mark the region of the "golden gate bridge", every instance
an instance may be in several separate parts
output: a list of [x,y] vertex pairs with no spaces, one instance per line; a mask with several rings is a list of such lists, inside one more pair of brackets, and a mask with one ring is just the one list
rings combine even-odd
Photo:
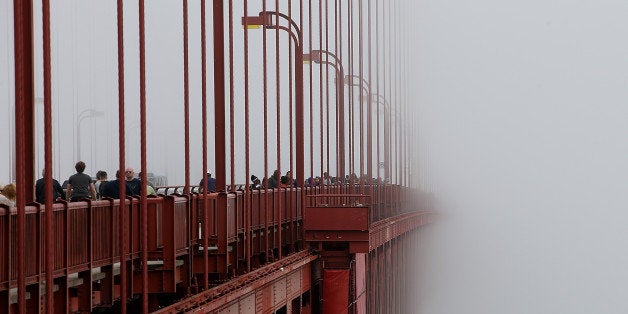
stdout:
[[[57,72],[66,65],[54,61],[54,55],[74,48],[55,41],[55,23],[62,23],[66,8],[80,17],[85,9],[76,3],[57,4],[42,0],[40,9],[32,0],[14,1],[12,5],[13,48],[13,90],[12,170],[18,193],[14,207],[0,206],[0,311],[11,313],[141,312],[268,313],[408,313],[413,311],[411,300],[416,281],[412,267],[422,226],[433,221],[432,196],[416,180],[412,117],[415,113],[409,94],[406,63],[409,57],[408,30],[411,20],[407,0],[229,1],[180,1],[168,3],[178,8],[176,21],[162,16],[147,22],[146,11],[162,4],[146,1],[108,3],[113,19],[103,18],[115,32],[113,43],[117,102],[98,109],[111,111],[116,138],[113,144],[115,169],[126,169],[132,149],[139,152],[140,180],[148,183],[149,162],[156,146],[178,145],[177,171],[185,178],[175,186],[157,187],[161,194],[148,196],[145,186],[137,196],[70,201],[55,200],[51,194],[54,164],[63,157],[59,142],[63,140],[54,126],[64,123],[56,83],[64,79]],[[154,43],[147,48],[147,33],[164,22],[181,27],[174,37],[162,36],[163,47],[179,44],[182,97],[176,105],[148,99],[150,85],[163,68],[147,61],[147,56],[161,53]],[[151,122],[150,113],[174,106],[183,121],[179,131],[184,136],[156,141],[149,133],[168,126],[172,121]],[[295,173],[294,180],[285,186],[253,188],[248,178],[255,173],[268,178],[274,170]],[[76,130],[73,158],[81,159],[81,114],[101,113],[90,107],[73,116]],[[202,171],[205,183],[211,168],[215,174],[216,191],[195,188],[192,172]],[[35,202],[34,185],[39,169],[44,169],[46,196],[44,204]],[[135,110],[140,117],[136,127],[129,131],[127,110]],[[132,89],[139,96],[136,102],[125,97]],[[90,33],[89,41],[107,40]],[[129,137],[139,138],[138,145],[129,145]],[[120,181],[120,195],[125,195],[125,183]],[[137,49],[129,48],[128,40],[136,41]],[[334,180],[314,182],[331,174]],[[37,106],[41,106],[44,114],[38,119]],[[137,70],[136,80],[130,69]]]

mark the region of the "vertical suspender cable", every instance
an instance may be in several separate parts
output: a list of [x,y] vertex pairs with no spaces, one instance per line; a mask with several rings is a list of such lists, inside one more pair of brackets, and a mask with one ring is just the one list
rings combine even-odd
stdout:
[[358,7],[358,47],[359,69],[360,84],[359,107],[359,158],[360,162],[359,169],[360,178],[362,178],[364,173],[364,109],[363,111],[364,99],[362,93],[365,88],[364,83],[364,71],[363,48],[363,1],[360,1]]
[[[345,166],[346,164],[346,156],[344,152],[346,148],[345,141],[345,124],[344,120],[345,114],[345,103],[344,84],[340,93],[340,101],[339,107],[340,107],[337,120],[338,124],[338,133],[340,136],[338,145],[340,154],[339,169],[340,167],[339,173],[343,178],[346,170]],[[342,1],[338,1],[338,22],[339,26],[337,31],[336,36],[338,36],[338,45],[337,50],[339,62],[342,67],[343,65],[343,34],[343,18]],[[345,74],[343,70],[343,75]]]
[[406,140],[406,130],[407,126],[406,123],[407,119],[405,115],[407,112],[407,107],[406,98],[404,94],[406,81],[402,79],[407,65],[404,61],[405,33],[406,29],[402,23],[405,23],[405,17],[401,8],[401,3],[397,1],[397,13],[400,17],[400,21],[398,21],[399,36],[399,58],[398,62],[399,73],[398,78],[399,80],[400,98],[402,102],[402,110],[400,114],[402,118],[401,137],[401,146],[402,150],[400,158],[402,167],[400,168],[401,176],[400,181],[402,186],[407,187],[406,182],[406,174],[408,167],[406,160],[407,151]]
[[[368,149],[367,154],[367,163],[368,193],[371,197],[370,202],[372,204],[374,203],[373,174],[372,169],[373,165],[372,160],[373,160],[372,135],[373,124],[372,113],[373,94],[372,73],[372,43],[371,16],[372,12],[371,7],[371,0],[367,0],[367,9],[368,41],[367,45],[368,57],[368,83],[370,88],[368,97],[367,130],[367,145]],[[367,300],[373,300],[372,292],[374,285],[372,278],[373,269],[370,261],[374,258],[371,253],[366,253],[366,270],[367,278],[366,282]],[[371,204],[370,223],[374,221],[375,214],[373,211],[373,207]],[[366,304],[368,308],[373,309],[372,304]]]
[[[354,158],[353,139],[353,90],[348,88],[348,110],[349,114],[348,119],[349,129],[348,133],[349,143],[348,151],[349,149],[349,163],[348,172],[350,178],[353,171]],[[351,77],[353,74],[353,44],[352,46],[353,38],[352,34],[353,30],[352,1],[348,0],[347,3],[347,16],[348,28],[347,32],[348,48],[348,71],[347,76]],[[350,191],[352,188],[351,181],[346,183],[349,184]],[[344,182],[345,178],[340,178]]]
[[185,154],[185,181],[184,194],[189,195],[190,191],[190,153],[189,149],[190,141],[189,129],[190,125],[189,118],[189,69],[188,36],[188,19],[187,0],[183,0],[183,46],[184,68],[184,134],[185,148],[184,146]]
[[[233,1],[228,1],[228,46],[229,68],[229,139],[230,147],[229,151],[230,171],[230,180],[229,191],[235,194],[237,201],[237,195],[235,189],[235,163],[234,159],[235,155],[235,130],[234,125],[235,121],[234,108],[234,88],[233,65]],[[234,265],[235,272],[239,272],[239,261],[240,247],[236,246],[234,249],[235,253],[236,261]],[[240,230],[238,224],[240,213],[236,206],[233,211],[234,215],[234,219],[236,226],[236,230]]]
[[[401,118],[402,102],[399,94],[400,88],[399,75],[400,71],[399,66],[399,19],[396,18],[393,26],[394,42],[393,47],[395,50],[393,62],[395,75],[394,84],[396,103],[397,108],[395,118],[395,154],[396,160],[395,165],[396,179],[395,181],[397,185],[401,184],[401,178],[400,174],[401,168],[400,160],[402,149],[400,145],[401,137],[401,124],[402,126]],[[393,10],[391,12],[394,16],[398,17],[397,6],[398,1],[391,1],[391,6],[393,6]]]
[[[228,6],[228,20],[229,28],[228,26],[229,38],[228,48],[229,62],[229,101],[230,139],[230,191],[235,192],[235,136],[234,125],[235,121],[234,108],[234,87],[233,64],[233,1],[229,1]],[[234,213],[238,214],[237,209]]]
[[[304,28],[303,0],[299,0],[299,28],[301,32],[301,40],[300,44],[302,47],[302,53],[305,50],[304,45],[304,40],[303,36]],[[296,201],[301,203],[301,214],[303,213],[303,209],[305,206],[305,202],[306,198],[305,197],[306,189],[307,185],[305,181],[303,181],[302,187],[300,181],[299,184],[301,186],[301,198]],[[302,232],[300,236],[297,234],[298,230],[293,231],[296,236],[297,235],[296,239],[304,239],[304,232],[302,228]],[[303,67],[303,64],[296,64],[296,66]],[[310,135],[311,133],[311,121],[310,123]],[[298,211],[295,218],[298,218]],[[310,102],[310,112],[311,110],[311,100]],[[311,163],[310,165],[310,175],[311,173]],[[303,248],[303,244],[301,244],[300,248]],[[311,46],[307,47],[311,50]],[[311,76],[311,70],[310,72],[310,78]],[[302,180],[305,180],[303,177]],[[311,118],[311,114],[309,117]],[[304,155],[300,157],[304,157]],[[310,83],[311,85],[311,78]],[[310,95],[311,98],[311,92]],[[305,125],[302,126],[305,127]]]
[[373,102],[372,98],[373,94],[372,73],[372,44],[371,37],[372,39],[371,20],[371,0],[367,0],[367,37],[368,67],[368,80],[369,90],[367,106],[367,170],[367,176],[368,180],[367,183],[369,187],[369,195],[373,195],[372,191],[373,165],[373,135],[372,131],[373,127],[372,112],[373,108],[372,107]]
[[[382,56],[381,60],[382,66],[382,95],[386,101],[388,95],[387,90],[387,66],[386,59],[387,55],[386,50],[386,29],[386,11],[385,2],[382,2],[382,12],[381,16],[382,32]],[[390,162],[389,157],[389,149],[390,145],[389,140],[389,123],[388,123],[390,111],[390,106],[384,106],[384,136],[383,141],[384,139],[384,182],[386,186],[389,181],[389,166]],[[387,196],[384,192],[384,202],[388,201],[387,200]]]
[[[277,178],[279,187],[276,191],[275,195],[276,205],[278,213],[277,217],[274,217],[276,220],[278,230],[274,234],[273,238],[276,239],[276,243],[278,247],[278,254],[277,258],[282,258],[282,249],[281,245],[282,239],[282,215],[281,184],[280,180],[281,174],[281,121],[281,93],[280,58],[280,37],[279,32],[280,28],[276,26],[275,31],[275,51],[276,55],[275,59],[276,67],[276,114],[277,112],[276,121],[276,126],[277,156],[276,154],[277,162],[278,178]],[[275,22],[277,26],[279,25],[279,0],[275,0]]]
[[226,224],[228,220],[226,211],[227,207],[227,196],[224,192],[226,189],[226,163],[225,148],[226,144],[225,140],[226,136],[225,127],[225,81],[224,76],[225,72],[224,35],[224,5],[223,0],[213,0],[213,7],[214,59],[214,75],[215,123],[215,148],[214,152],[216,157],[215,165],[216,179],[216,189],[222,192],[218,194],[216,204],[218,207],[216,218],[220,221],[217,222],[218,243],[218,252],[222,255],[219,259],[219,272],[226,276],[227,274],[227,266],[231,257],[227,253],[227,233]]
[[[381,211],[381,173],[380,166],[381,162],[380,131],[380,105],[378,100],[376,103],[376,138],[377,180],[377,194],[376,198],[377,210],[375,214],[376,219],[379,219]],[[380,57],[379,50],[380,52],[379,37],[379,0],[375,0],[375,68],[376,92],[373,96],[374,99],[376,94],[379,98],[380,90]]]
[[219,191],[225,191],[226,185],[225,138],[225,87],[224,72],[225,68],[224,63],[224,11],[223,0],[213,0],[213,16],[214,50],[214,91],[215,95],[214,99],[215,103],[215,147],[214,152],[216,156],[215,166],[216,178],[216,189]]
[[[202,92],[202,143],[203,181],[204,183],[208,182],[207,171],[207,163],[208,155],[207,144],[208,140],[207,135],[207,92],[206,61],[206,7],[205,0],[200,0],[201,10],[201,67],[202,82],[201,86]],[[203,226],[202,230],[203,244],[203,289],[209,289],[209,283],[208,274],[209,272],[209,262],[208,249],[209,243],[208,239],[209,235],[209,203],[207,195],[208,191],[205,187],[203,190]]]
[[[405,83],[404,90],[407,114],[412,115],[414,111],[418,111],[417,107],[412,105],[409,101],[410,101],[409,93],[410,89],[408,88],[410,84],[408,80],[408,69],[410,65],[408,60],[410,36],[409,30],[411,21],[408,12],[409,8],[403,8],[402,11],[406,16],[404,20],[406,22],[404,36],[405,40],[404,49],[404,55],[403,80]],[[411,131],[409,130],[410,135],[406,135],[407,156],[409,168],[406,175],[407,177],[406,181],[408,186],[414,186],[413,177],[411,174],[414,168],[414,152],[413,145],[409,140],[414,138],[418,139],[418,137],[414,137]],[[409,129],[416,126],[408,122],[406,124]],[[417,139],[415,143],[420,143]],[[409,120],[413,122],[418,120]]]
[[[319,114],[320,128],[319,133],[320,139],[320,164],[322,183],[324,184],[325,180],[324,176],[324,172],[329,172],[329,169],[324,168],[324,156],[325,152],[324,147],[324,130],[323,107],[324,107],[323,100],[323,62],[320,62],[319,65]],[[319,21],[318,25],[319,31],[319,47],[322,47],[322,1],[324,0],[319,0]],[[325,191],[329,188],[325,185]],[[321,54],[321,61],[323,61],[322,56]]]
[[[310,77],[310,177],[314,178],[314,106],[313,101],[314,103],[313,90],[312,81],[313,77],[312,72],[312,62],[311,57],[308,66]],[[308,32],[307,30],[308,38],[308,45],[310,48],[310,53],[312,53],[312,0],[309,0],[307,14],[308,12]],[[303,27],[300,28],[303,29]]]
[[53,200],[52,161],[53,157],[52,150],[52,114],[51,91],[51,55],[50,46],[51,42],[50,33],[50,5],[49,0],[42,0],[43,38],[44,103],[44,131],[45,171],[44,177],[45,191],[45,245],[46,297],[46,313],[54,313],[54,300],[53,296],[54,290],[53,280],[54,262],[54,230],[53,221],[54,217],[53,210]]
[[[313,152],[314,148],[313,140],[314,142],[313,131],[313,82],[312,63],[310,59],[309,66],[309,97],[310,135],[310,177],[314,179],[314,154]],[[312,0],[308,0],[308,42],[311,53],[312,47]],[[302,205],[305,206],[305,204]]]
[[[408,69],[407,68],[411,66],[407,57],[410,42],[411,38],[409,30],[411,26],[411,21],[408,12],[409,8],[407,2],[404,2],[404,4],[400,10],[404,15],[403,36],[404,40],[403,55],[403,72],[402,79],[404,83],[404,93],[403,93],[406,104],[406,115],[410,115],[407,121],[419,121],[413,118],[414,114],[418,111],[415,106],[411,105],[411,98],[409,98],[409,84],[407,74]],[[418,148],[419,139],[415,132],[417,123],[406,122],[406,160],[407,164],[406,181],[406,185],[415,189],[419,187],[414,186],[415,181],[414,181],[410,173],[414,172],[414,146],[410,141],[414,138]]]
[[[145,43],[145,19],[144,0],[139,0],[139,40],[140,82],[140,134],[141,168],[141,179],[142,185],[140,190],[141,202],[141,234],[142,248],[141,252],[142,266],[142,309],[143,313],[148,313],[148,270],[147,261],[148,253],[147,249],[148,241],[148,233],[147,229],[148,223],[146,191],[146,177],[147,173],[146,160],[146,90]],[[184,6],[184,24],[185,29],[184,34],[185,47],[184,52],[186,69],[185,80],[186,89],[185,93],[186,131],[186,163],[186,184],[185,193],[188,193],[189,183],[189,137],[188,106],[187,75],[187,0],[183,0]]]
[[[393,206],[391,210],[394,210],[397,201],[394,194],[396,182],[396,154],[397,144],[396,140],[397,126],[397,120],[395,116],[399,106],[398,100],[396,97],[395,74],[395,69],[394,32],[395,31],[393,21],[394,15],[392,1],[388,1],[388,35],[388,74],[389,102],[391,106],[390,115],[390,125],[391,129],[390,134],[390,148],[389,152],[390,156],[390,182],[391,188],[389,192],[389,198]],[[390,258],[389,254],[386,258]]]
[[[384,215],[386,215],[387,204],[389,203],[388,186],[390,183],[390,129],[390,117],[391,109],[390,102],[388,102],[388,106],[384,105],[384,149],[385,170],[384,177],[384,194],[383,201],[385,210]],[[389,68],[387,65],[387,56],[388,56],[386,47],[390,45],[386,41],[388,35],[386,32],[388,28],[386,26],[386,15],[387,13],[384,1],[382,4],[382,43],[385,47],[382,47],[382,72],[383,80],[382,85],[384,100],[386,100],[389,95],[387,88],[389,84],[388,75]]]
[[[229,190],[236,198],[236,205],[237,203],[237,195],[235,189],[235,117],[234,96],[235,94],[233,88],[234,81],[233,76],[233,0],[229,0],[227,11],[227,22],[229,25],[228,29],[229,35],[229,113],[229,157],[230,169],[229,171],[231,179],[229,184],[230,188]],[[239,246],[234,247],[235,255],[235,260],[234,267],[235,272],[239,272],[240,262],[239,263],[240,256],[240,250]],[[240,212],[237,206],[234,209],[234,221],[236,225],[236,229],[239,230],[238,224]],[[236,230],[236,236],[239,233]]]
[[[397,10],[399,1],[395,1],[393,4],[393,9],[392,13],[395,18],[394,38],[395,42],[395,92],[397,100],[397,104],[398,108],[397,113],[400,114],[403,108],[403,104],[399,93],[400,89],[399,75],[400,71],[399,64],[399,13]],[[401,179],[399,175],[399,171],[401,168],[399,162],[403,151],[401,145],[399,145],[401,127],[400,116],[396,124],[396,129],[400,131],[395,133],[395,139],[396,145],[395,153],[397,156],[397,161],[395,164],[395,169],[397,173],[397,178],[395,181],[399,187],[401,184]],[[399,287],[399,274],[393,272],[393,290],[395,311],[399,312],[399,306],[401,303]],[[395,238],[392,243],[392,247],[391,256],[395,269],[401,269],[399,262],[398,245],[399,247],[399,238]],[[402,193],[396,193],[395,198],[397,202],[403,205]],[[400,214],[401,205],[400,205],[394,215]],[[404,192],[401,188],[400,191]]]
[[[400,142],[401,147],[400,162],[400,181],[403,186],[406,186],[406,168],[405,156],[407,155],[406,136],[407,118],[405,115],[407,112],[407,104],[405,96],[404,98],[405,81],[403,80],[403,76],[405,69],[405,64],[403,56],[404,46],[404,39],[405,29],[402,29],[403,25],[402,24],[403,20],[401,18],[398,24],[399,33],[398,36],[398,56],[398,65],[399,73],[398,77],[399,83],[399,89],[400,99],[402,103],[402,109],[400,113],[401,126],[400,131],[401,135]],[[401,2],[397,1],[397,14],[402,17]]]
[[[351,164],[351,170],[349,174],[349,184],[351,193],[355,193],[355,184],[353,175],[356,171],[356,132],[356,112],[355,93],[353,89],[350,89],[351,96],[350,99],[351,138],[351,147],[350,149],[352,153]],[[357,67],[355,59],[356,21],[356,17],[354,11],[354,7],[356,0],[352,1],[349,1],[350,5],[350,11],[349,11],[351,27],[351,35],[349,43],[350,45],[350,77],[353,77]]]
[[[393,76],[392,71],[393,71],[392,62],[392,28],[391,1],[388,1],[388,9],[386,13],[388,18],[387,21],[388,25],[386,34],[388,41],[388,52],[386,60],[384,60],[388,62],[388,79],[387,77],[388,83],[388,93],[390,100],[391,108],[389,108],[389,125],[392,129],[393,126],[392,124],[393,112],[395,112],[397,105],[397,101],[394,97],[393,93],[392,80]],[[389,183],[392,184],[394,183],[393,176],[393,148],[393,134],[392,130],[389,133],[389,150],[388,154],[389,164]]]
[[[339,105],[344,103],[340,100],[338,95],[342,95],[341,91],[338,89],[340,84],[336,84],[335,113],[335,127],[336,141],[335,145],[336,157],[335,174],[340,174],[341,173],[339,165],[342,154],[340,152],[340,144],[339,123]],[[338,48],[339,50],[338,27],[338,23],[339,19],[338,12],[339,1],[335,0],[334,3],[334,54],[337,56],[339,55]],[[335,62],[337,62],[337,68],[341,68],[341,62],[338,57],[337,57]],[[339,71],[336,71],[336,81],[344,79],[337,76]]]
[[[294,137],[293,136],[293,95],[293,63],[292,40],[288,40],[289,46],[288,52],[289,54],[289,63],[288,67],[289,79],[289,117],[288,122],[289,128],[289,166],[288,168],[292,177],[287,179],[289,185],[286,190],[288,199],[287,208],[288,216],[284,218],[289,220],[290,235],[293,235],[294,226],[292,216],[292,205],[294,181],[295,178],[293,170],[293,156],[294,158],[293,149],[294,148],[293,141]],[[288,1],[288,17],[292,22],[292,1]],[[292,23],[289,23],[289,32],[294,32]],[[294,246],[294,237],[290,236],[289,240]],[[295,64],[295,67],[298,66],[302,68],[303,64]]]
[[[399,106],[399,101],[396,92],[396,74],[395,51],[394,47],[395,43],[394,36],[395,38],[395,30],[393,20],[394,13],[392,4],[392,0],[388,1],[388,45],[389,53],[388,57],[389,67],[389,97],[392,108],[391,109],[391,140],[390,151],[391,169],[390,174],[391,178],[390,183],[394,186],[397,182],[397,177],[396,168],[397,164],[396,160],[397,142],[397,126],[398,122],[396,116]],[[391,200],[396,201],[391,193]]]
[[32,44],[33,38],[32,1],[21,1],[14,4],[14,33],[15,75],[15,118],[16,176],[17,190],[22,192],[17,194],[16,204],[17,210],[17,267],[18,309],[20,313],[26,313],[26,258],[25,254],[26,244],[26,221],[25,208],[27,201],[27,186],[26,182],[27,178],[28,152],[26,147],[28,143],[27,134],[32,134],[32,130],[27,130],[27,124],[32,114],[33,98],[33,66],[32,61],[34,53]]
[[[297,42],[294,46],[298,49],[295,53],[295,64],[300,65],[295,68],[295,80],[296,84],[295,99],[296,106],[295,111],[296,119],[295,117],[296,131],[296,175],[297,185],[302,188],[304,187],[305,153],[304,144],[304,90],[303,92],[304,84],[304,73],[303,69],[304,51],[302,28],[299,28],[296,34],[292,34],[296,37]],[[292,19],[290,23],[296,24]]]
[[[406,118],[404,114],[406,112],[406,106],[405,97],[403,97],[403,91],[404,81],[402,80],[402,76],[404,69],[402,62],[403,52],[402,46],[403,44],[403,40],[402,36],[404,30],[401,29],[401,22],[404,20],[400,17],[397,21],[397,65],[398,73],[397,78],[401,108],[399,115],[400,119],[400,136],[399,140],[400,144],[399,163],[399,184],[405,187],[405,166],[404,157],[406,153],[405,140],[405,124]],[[400,2],[398,1],[395,3],[397,16],[401,17]]]
[[127,236],[126,213],[126,186],[125,182],[122,178],[125,167],[125,128],[124,75],[124,40],[123,36],[124,32],[123,23],[123,0],[118,0],[117,5],[117,31],[118,65],[118,133],[119,156],[119,172],[121,177],[119,179],[120,202],[119,209],[119,231],[120,276],[120,301],[121,313],[126,313],[126,308],[127,300],[126,296],[127,288],[127,282],[126,278],[127,274],[126,264]]
[[[266,31],[263,31],[262,38],[263,52],[262,50],[263,60],[263,100],[264,116],[263,120],[264,128],[264,177],[267,181],[264,183],[265,195],[264,199],[265,203],[265,231],[264,235],[265,243],[265,253],[267,257],[270,251],[269,242],[269,230],[270,208],[269,187],[268,164],[268,87],[268,83],[267,74],[268,70],[267,65],[267,36]],[[266,10],[266,0],[262,0],[262,9],[264,13]]]
[[[399,36],[401,36],[401,45],[400,50],[401,60],[400,64],[401,74],[398,81],[402,82],[401,89],[402,87],[401,95],[403,102],[403,112],[402,116],[404,121],[404,126],[402,135],[404,151],[404,159],[403,163],[404,167],[403,176],[403,186],[410,186],[408,183],[408,173],[410,166],[408,158],[409,154],[408,145],[408,107],[407,86],[408,82],[406,79],[406,72],[408,68],[408,60],[406,60],[406,49],[408,41],[407,35],[408,25],[402,25],[400,25],[401,30]],[[407,12],[400,6],[399,12],[403,17],[402,22],[406,24],[407,22],[406,16]]]
[[[289,165],[288,169],[292,174],[293,166],[293,125],[293,86],[293,55],[292,51],[293,47],[292,40],[288,40],[288,82],[288,102],[289,114],[288,118],[289,142]],[[288,0],[288,18],[292,21],[292,2]],[[289,32],[293,32],[293,28],[292,23],[289,23],[288,30],[289,28]]]
[[[403,81],[405,82],[404,89],[406,104],[406,108],[407,114],[411,115],[415,112],[418,111],[417,106],[413,106],[409,101],[410,100],[409,93],[410,89],[408,88],[410,84],[408,80],[408,67],[410,66],[408,58],[409,50],[410,34],[409,30],[411,21],[408,12],[409,8],[405,8],[401,10],[403,11],[407,17],[403,20],[406,22],[404,36],[405,40],[404,53]],[[410,175],[414,170],[415,163],[414,162],[414,154],[413,143],[410,142],[410,139],[417,139],[414,143],[419,143],[418,137],[414,137],[411,129],[416,127],[414,124],[406,123],[410,134],[406,136],[407,154],[408,163],[409,167],[406,175],[407,177],[407,183],[409,187],[414,185],[414,177]],[[412,121],[419,121],[413,119]]]
[[[326,150],[327,154],[326,163],[326,168],[329,172],[330,168],[330,128],[329,105],[329,46],[328,44],[329,40],[328,36],[329,30],[329,25],[328,18],[329,14],[328,5],[328,0],[325,0],[325,59],[325,102],[326,128]],[[338,154],[336,150],[336,161]],[[323,84],[323,82],[320,83]]]
[[[246,268],[247,273],[251,270],[251,241],[252,237],[251,228],[250,216],[251,206],[249,178],[250,174],[249,155],[249,134],[250,130],[249,125],[249,84],[249,76],[248,69],[249,65],[248,60],[249,56],[248,37],[248,28],[244,27],[244,96],[245,94],[244,111],[245,137],[245,179],[244,202],[244,208],[245,214],[244,218],[245,224],[245,246]],[[248,2],[244,0],[244,11],[243,16],[248,16]],[[233,37],[231,33],[229,37]],[[233,87],[231,89],[233,92]]]

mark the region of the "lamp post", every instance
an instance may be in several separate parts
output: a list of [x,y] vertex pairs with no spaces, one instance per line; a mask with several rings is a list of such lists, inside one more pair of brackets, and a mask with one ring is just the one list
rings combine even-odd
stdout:
[[384,126],[384,175],[386,180],[390,179],[390,146],[390,138],[389,140],[390,132],[390,125],[389,116],[390,106],[387,100],[382,96],[376,93],[371,95],[372,101],[376,102],[383,107],[384,111],[384,116],[383,118]]
[[[367,128],[367,166],[368,164],[367,173],[370,182],[372,178],[372,129],[371,125],[372,117],[372,98],[370,84],[369,86],[368,82],[361,77],[354,75],[346,75],[345,80],[349,86],[360,87],[367,97],[367,120],[369,124]],[[360,98],[360,108],[363,105],[362,98]],[[354,82],[354,79],[358,79],[359,83]],[[360,151],[362,151],[362,145],[360,145]],[[362,120],[361,123],[362,126]],[[359,135],[362,136],[362,134]]]
[[77,117],[76,129],[77,139],[77,161],[81,161],[81,130],[80,126],[82,121],[87,118],[97,117],[104,116],[104,112],[102,111],[97,110],[93,109],[86,109],[82,111],[81,111]]
[[[265,29],[279,29],[287,32],[295,43],[295,64],[300,65],[303,63],[303,50],[302,33],[296,22],[286,15],[282,13],[271,11],[261,11],[258,16],[248,16],[242,17],[242,26],[249,28],[260,28],[260,26]],[[303,107],[304,103],[303,80],[303,66],[295,66],[295,111],[296,119],[295,123],[296,127],[296,179],[299,186],[304,187],[304,114]],[[280,18],[288,22],[290,27],[279,25]]]
[[[345,169],[344,138],[345,134],[344,129],[344,88],[345,82],[344,69],[339,59],[335,54],[325,50],[312,50],[310,54],[305,54],[303,61],[310,61],[321,64],[330,65],[336,70],[336,101],[338,116],[338,143],[339,149],[338,153],[339,163],[339,177],[344,178],[345,176]],[[322,57],[324,53],[327,57],[324,61]],[[328,62],[330,56],[333,62]]]

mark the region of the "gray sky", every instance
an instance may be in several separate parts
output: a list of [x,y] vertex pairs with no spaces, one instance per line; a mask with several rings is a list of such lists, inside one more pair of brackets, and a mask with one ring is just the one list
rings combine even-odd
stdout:
[[[51,8],[51,17],[54,145],[53,176],[64,179],[73,173],[73,164],[80,158],[87,163],[86,173],[92,174],[101,169],[113,172],[118,163],[117,120],[118,107],[115,2],[82,2],[63,0],[54,3]],[[183,158],[183,51],[181,2],[156,0],[146,4],[146,70],[148,171],[168,175],[170,185],[184,183]],[[283,173],[290,168],[288,106],[288,38],[283,32],[280,41],[281,76],[278,85],[274,68],[275,56],[274,31],[267,31],[268,45],[268,119],[269,176],[277,166],[277,142],[281,143],[281,167]],[[137,13],[137,2],[125,2],[124,31],[125,47],[126,160],[129,166],[139,169],[139,63]],[[189,1],[190,128],[191,132],[191,183],[195,184],[202,176],[201,155],[201,96],[200,5],[199,1]],[[262,30],[249,30],[250,158],[251,173],[263,177],[263,127]],[[240,18],[244,14],[243,2],[235,1],[233,11],[235,136],[234,147],[236,183],[244,182],[244,95],[244,78],[243,31]],[[3,23],[0,27],[0,42],[6,43],[6,53],[0,54],[0,67],[7,70],[7,76],[0,78],[3,97],[0,109],[7,123],[12,123],[13,108],[12,13],[11,0],[1,0]],[[208,29],[207,47],[208,99],[209,172],[214,172],[214,138],[213,83],[212,6],[207,5]],[[315,137],[314,173],[320,175],[323,170],[335,174],[335,162],[331,161],[327,171],[327,151],[323,155],[321,168],[319,131],[320,125],[319,67],[315,65],[312,70],[313,106],[313,130]],[[37,117],[40,125],[43,120],[42,99],[41,12],[35,10],[36,81]],[[0,140],[0,145],[10,147],[0,158],[0,181],[11,181],[14,176],[12,130],[10,126],[10,135]],[[305,52],[326,46],[319,43],[318,22],[318,4],[314,2],[312,11],[314,23],[313,44],[308,41],[310,33],[304,32]],[[277,139],[276,103],[275,88],[281,86],[280,98],[281,108],[281,138]],[[330,67],[329,114],[332,119],[335,115],[334,100],[334,72]],[[248,15],[257,15],[262,9],[262,1],[249,1]],[[309,66],[305,65],[305,101],[309,107]],[[330,18],[330,33],[328,50],[335,51],[332,14]],[[329,138],[330,156],[335,155],[334,124]],[[38,147],[43,147],[43,129],[37,126]],[[298,1],[292,3],[293,18],[298,21]],[[40,167],[44,163],[43,152],[38,152],[35,163]],[[348,64],[347,43],[343,40],[344,62]],[[288,12],[288,2],[282,0],[280,12]],[[342,22],[346,38],[347,22],[346,15]],[[273,10],[274,1],[268,1],[267,10]],[[306,145],[309,153],[310,137],[306,134]],[[328,136],[325,132],[323,141],[326,148]],[[358,59],[356,38],[355,62]],[[305,120],[310,121],[307,107]],[[325,94],[321,100],[326,103],[328,98]],[[308,161],[306,175],[310,174]],[[100,114],[90,115],[95,110]],[[343,3],[345,13],[347,4]]]
[[628,144],[626,140],[628,111],[628,46],[624,39],[628,34],[628,1],[431,1],[415,1],[415,43],[416,95],[423,142],[418,147],[426,148],[432,174],[430,179],[440,201],[441,217],[424,234],[417,273],[423,285],[419,293],[420,313],[628,313],[628,270],[626,266],[628,237],[626,226],[628,197],[626,191]]

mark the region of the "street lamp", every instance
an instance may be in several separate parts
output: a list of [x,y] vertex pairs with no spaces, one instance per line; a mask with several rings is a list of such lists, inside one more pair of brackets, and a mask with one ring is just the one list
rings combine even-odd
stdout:
[[[362,92],[366,94],[367,98],[367,120],[369,124],[367,128],[367,163],[368,167],[366,171],[370,181],[372,178],[371,170],[372,166],[372,126],[371,128],[372,116],[371,110],[372,104],[372,97],[369,83],[361,77],[354,75],[348,75],[344,78],[348,86],[360,87]],[[363,101],[361,96],[360,101],[360,107],[362,110]],[[362,152],[363,148],[360,144],[360,151]],[[354,82],[355,79],[359,80],[359,82]],[[361,119],[360,123],[363,124]],[[360,135],[362,139],[362,134],[360,134]]]
[[77,161],[81,161],[81,130],[80,126],[82,121],[83,120],[87,118],[98,117],[104,116],[104,112],[99,110],[91,109],[86,109],[82,111],[81,111],[77,117],[76,129],[77,139]]
[[[242,17],[242,26],[252,29],[263,27],[265,29],[277,29],[286,31],[295,43],[295,64],[299,65],[303,63],[303,50],[302,33],[296,22],[295,22],[288,16],[282,13],[271,11],[261,11],[258,16],[248,16]],[[295,66],[295,111],[296,119],[295,123],[296,127],[296,179],[299,186],[304,187],[304,114],[303,107],[304,103],[303,80],[303,66]],[[290,27],[279,25],[280,18],[288,22]]]
[[370,100],[375,102],[382,106],[384,110],[384,115],[383,117],[384,125],[384,175],[386,180],[390,179],[389,175],[390,175],[390,142],[389,135],[390,137],[390,123],[389,118],[390,106],[387,100],[382,96],[376,93],[371,95]]
[[[320,64],[331,65],[336,70],[336,100],[338,116],[338,141],[339,149],[338,153],[339,157],[339,177],[344,178],[345,176],[345,156],[344,151],[345,149],[344,142],[344,88],[345,82],[344,69],[340,60],[335,54],[325,50],[312,50],[310,54],[305,54],[303,61],[307,62],[311,61]],[[323,60],[322,54],[326,55],[325,61]],[[333,62],[328,61],[330,57]]]

